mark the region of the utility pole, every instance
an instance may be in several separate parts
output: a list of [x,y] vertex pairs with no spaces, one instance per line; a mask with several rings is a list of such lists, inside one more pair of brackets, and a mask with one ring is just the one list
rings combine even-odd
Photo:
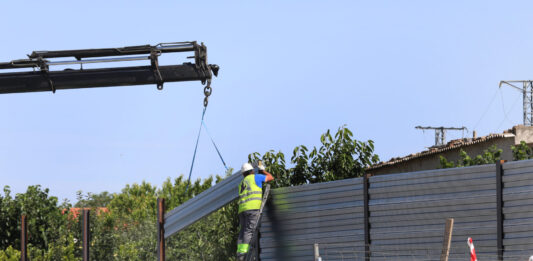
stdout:
[[446,131],[449,130],[462,130],[464,136],[464,131],[468,129],[467,128],[463,126],[464,127],[433,127],[429,126],[425,127],[420,126],[416,126],[415,128],[425,130],[430,129],[435,130],[435,145],[433,146],[441,146],[445,145],[446,141]]
[[[526,126],[533,126],[533,117],[532,119],[533,111],[533,80],[521,80],[519,81],[500,81],[499,87],[501,88],[502,85],[505,84],[514,88],[522,92],[523,96],[523,124]],[[522,87],[517,86],[514,84],[522,85]]]

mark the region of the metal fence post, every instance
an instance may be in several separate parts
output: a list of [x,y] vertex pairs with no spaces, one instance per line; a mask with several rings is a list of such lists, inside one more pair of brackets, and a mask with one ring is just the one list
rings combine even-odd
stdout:
[[503,250],[504,252],[503,239],[504,236],[503,231],[503,183],[502,178],[504,174],[503,165],[505,161],[501,160],[496,163],[496,186],[497,220],[497,246],[498,260],[503,261]]
[[164,203],[164,198],[158,198],[157,201],[157,225],[158,247],[157,253],[158,257],[158,261],[165,261],[165,238],[164,233],[165,235],[164,226],[164,214],[165,210]]
[[370,259],[370,228],[369,217],[370,213],[369,208],[369,179],[371,175],[372,174],[365,174],[363,178],[363,183],[364,211],[364,229],[365,251],[365,261],[369,261]]
[[27,235],[27,219],[26,215],[22,215],[21,218],[21,261],[26,261],[28,260],[27,255],[27,242],[28,244]]
[[83,209],[82,235],[83,241],[82,243],[83,251],[82,253],[83,261],[89,261],[90,259],[89,251],[90,243],[90,210],[88,209]]

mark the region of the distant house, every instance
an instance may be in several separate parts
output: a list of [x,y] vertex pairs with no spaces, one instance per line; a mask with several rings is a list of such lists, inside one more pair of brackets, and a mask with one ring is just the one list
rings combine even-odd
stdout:
[[440,167],[440,155],[451,161],[456,161],[460,159],[459,154],[460,150],[463,150],[471,156],[475,156],[480,154],[485,150],[494,145],[503,150],[501,159],[511,161],[513,160],[511,146],[519,144],[523,140],[531,147],[533,144],[533,127],[519,125],[499,134],[490,134],[486,136],[460,139],[450,141],[445,146],[432,147],[427,150],[418,153],[412,154],[402,157],[393,158],[386,162],[381,162],[377,164],[373,165],[366,169],[367,172],[375,175],[408,172],[435,169]]

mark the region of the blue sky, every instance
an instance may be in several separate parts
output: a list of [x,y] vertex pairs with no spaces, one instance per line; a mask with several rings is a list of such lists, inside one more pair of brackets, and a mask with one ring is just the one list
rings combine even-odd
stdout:
[[[382,160],[420,151],[433,144],[434,134],[413,129],[416,125],[465,126],[481,135],[499,132],[522,122],[521,94],[510,88],[498,89],[499,80],[521,80],[533,78],[533,30],[530,13],[533,4],[526,1],[325,1],[193,1],[85,1],[0,1],[0,13],[3,19],[0,61],[23,58],[33,50],[49,50],[114,47],[191,40],[203,41],[208,47],[209,61],[221,66],[220,76],[213,83],[213,92],[206,116],[206,121],[228,164],[237,168],[245,161],[248,153],[281,150],[290,155],[296,145],[317,145],[323,132],[346,124],[360,140],[372,139]],[[117,192],[127,184],[145,181],[160,185],[166,178],[188,173],[202,109],[203,88],[199,82],[166,83],[164,91],[157,91],[155,86],[118,87],[38,93],[0,95],[0,186],[9,185],[15,193],[24,191],[28,185],[37,184],[50,188],[53,195],[74,200],[76,191],[93,192]],[[225,171],[207,136],[202,135],[193,179]],[[448,133],[449,138],[461,138],[459,133]],[[184,61],[166,58],[167,63]]]

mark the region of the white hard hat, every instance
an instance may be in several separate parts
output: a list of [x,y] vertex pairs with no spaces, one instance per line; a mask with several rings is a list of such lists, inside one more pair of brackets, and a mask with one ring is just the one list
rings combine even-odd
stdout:
[[248,163],[244,163],[241,168],[241,172],[244,173],[247,171],[253,170],[253,166],[250,163],[246,162]]

